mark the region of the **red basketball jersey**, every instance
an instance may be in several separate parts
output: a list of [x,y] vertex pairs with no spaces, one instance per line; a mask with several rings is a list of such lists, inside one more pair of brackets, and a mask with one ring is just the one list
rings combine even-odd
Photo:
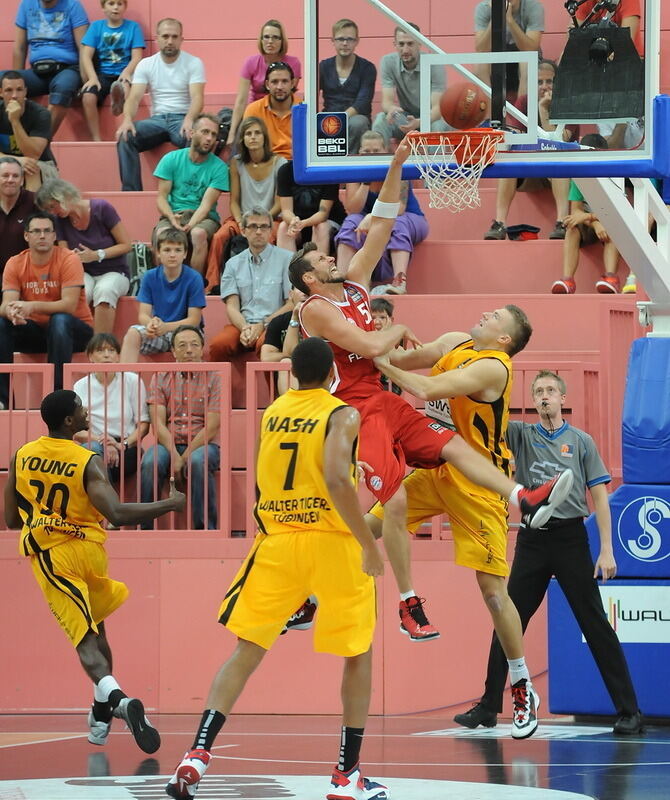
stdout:
[[[333,350],[335,377],[330,391],[339,398],[348,402],[357,399],[369,397],[371,393],[383,391],[380,381],[380,374],[371,359],[363,357],[342,348],[332,342],[328,342]],[[337,308],[348,322],[368,331],[375,331],[371,313],[368,291],[361,285],[346,280],[343,285],[345,297],[344,302],[337,302],[318,294],[310,296],[303,304],[299,313],[302,332],[306,336],[312,335],[304,326],[302,313],[306,305],[315,298],[325,300]]]

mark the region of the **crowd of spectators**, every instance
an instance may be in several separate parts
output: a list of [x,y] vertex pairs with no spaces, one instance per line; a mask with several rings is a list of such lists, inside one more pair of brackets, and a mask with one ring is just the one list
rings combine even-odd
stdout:
[[[218,116],[204,112],[206,76],[203,60],[183,50],[184,31],[180,19],[162,18],[155,28],[156,53],[146,57],[142,27],[126,18],[127,0],[101,0],[102,18],[91,23],[79,0],[19,0],[11,68],[0,75],[0,268],[3,278],[0,312],[0,363],[11,363],[14,352],[44,352],[55,368],[55,387],[62,386],[63,364],[85,349],[92,364],[133,363],[141,357],[171,354],[177,362],[226,361],[246,352],[271,363],[287,360],[299,340],[298,309],[303,298],[288,283],[288,264],[293,252],[310,240],[345,269],[365,238],[380,183],[358,182],[341,186],[300,186],[293,175],[291,109],[300,99],[301,61],[289,52],[289,39],[281,21],[269,18],[260,28],[256,53],[243,60],[228,136],[222,140]],[[146,400],[144,383],[133,373],[102,371],[83,377],[75,386],[93,421],[85,444],[103,455],[115,482],[140,470],[142,500],[150,500],[170,472],[189,477],[194,528],[216,526],[213,473],[218,467],[219,389],[202,372],[155,375]],[[358,53],[360,34],[356,21],[341,18],[332,25],[332,54],[317,65],[322,110],[347,113],[349,154],[388,153],[407,132],[429,127],[420,120],[420,44],[414,23],[394,29],[392,50],[379,63],[380,97],[374,114],[378,68]],[[157,181],[157,220],[151,236],[155,267],[144,274],[137,297],[137,319],[118,340],[113,336],[117,304],[129,291],[131,238],[115,207],[105,199],[85,196],[76,186],[59,176],[50,143],[78,94],[92,141],[101,140],[100,105],[110,95],[112,114],[121,117],[115,134],[121,190],[142,192],[140,153],[168,142],[175,147],[161,157],[153,173]],[[619,292],[618,255],[603,227],[567,178],[539,182],[552,188],[557,220],[549,238],[564,238],[563,277],[550,288],[553,293],[573,293],[580,247],[592,241],[603,243],[604,274],[597,291]],[[539,127],[544,137],[568,141],[579,138],[579,129],[550,124],[555,63],[542,57],[544,10],[540,0],[509,0],[507,14],[507,49],[539,52]],[[401,207],[389,243],[375,274],[377,295],[405,294],[413,250],[428,236],[428,225],[410,181],[403,183]],[[498,180],[495,218],[484,239],[505,239],[507,215],[516,192],[538,189],[537,181]],[[638,146],[645,134],[641,123],[604,125],[585,143],[600,149]],[[474,9],[474,46],[479,52],[491,49],[490,3],[481,1]],[[219,293],[230,324],[204,335],[205,295]],[[640,49],[639,0],[626,0],[614,15]],[[431,130],[449,130],[438,107],[445,80],[437,69],[430,80]],[[510,64],[509,96],[522,105],[528,82],[524,69]],[[189,430],[184,432],[179,410],[197,383],[200,411],[188,406]],[[374,324],[386,324],[394,311],[388,300],[377,298]],[[11,376],[0,373],[0,407],[12,407]],[[141,443],[151,420],[157,444],[142,455]],[[222,221],[216,207],[222,193],[229,193],[229,216]],[[138,119],[139,104],[148,91],[151,109],[148,118]],[[288,372],[277,377],[279,392],[289,387]],[[635,291],[635,276],[630,276],[623,291]],[[582,20],[592,3],[579,7]],[[483,66],[477,76],[491,81]],[[32,98],[47,97],[45,106]]]

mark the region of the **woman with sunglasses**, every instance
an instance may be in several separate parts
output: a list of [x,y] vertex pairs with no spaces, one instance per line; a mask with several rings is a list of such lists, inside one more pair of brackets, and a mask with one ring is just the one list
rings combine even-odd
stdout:
[[259,54],[248,57],[243,63],[226,146],[229,149],[235,141],[238,127],[246,106],[250,103],[266,95],[265,80],[267,67],[274,62],[283,62],[289,64],[293,71],[296,87],[301,76],[301,64],[299,59],[287,54],[288,46],[288,40],[282,23],[275,19],[270,19],[264,23],[260,31],[258,42]]

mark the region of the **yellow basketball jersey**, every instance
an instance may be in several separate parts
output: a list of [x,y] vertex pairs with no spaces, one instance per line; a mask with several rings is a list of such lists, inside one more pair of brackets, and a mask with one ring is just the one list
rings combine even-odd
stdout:
[[43,436],[17,450],[15,466],[17,501],[23,527],[20,542],[20,554],[25,555],[35,554],[72,539],[79,539],[103,544],[107,534],[102,527],[102,517],[89,500],[84,484],[84,470],[94,453],[70,440]]
[[[346,404],[323,389],[291,390],[280,397],[267,408],[262,419],[257,465],[257,500],[254,513],[261,532],[269,534],[285,533],[311,529],[347,532],[348,528],[336,510],[328,492],[323,472],[323,452],[328,423],[332,413]],[[351,484],[355,483],[356,455],[355,449],[352,453]]]
[[[510,356],[506,353],[496,350],[474,350],[472,340],[468,340],[444,355],[432,368],[431,374],[436,375],[454,369],[463,368],[481,359],[498,359],[507,370],[508,377],[503,393],[497,400],[489,403],[476,400],[468,396],[463,396],[448,398],[448,405],[443,401],[426,403],[426,414],[442,421],[448,416],[457,432],[478,452],[483,455],[506,474],[511,476],[511,454],[505,440],[509,416],[509,409],[512,386],[512,365]],[[468,491],[483,492],[496,497],[495,493],[477,486],[447,464],[439,469],[449,468],[452,478],[458,482]]]

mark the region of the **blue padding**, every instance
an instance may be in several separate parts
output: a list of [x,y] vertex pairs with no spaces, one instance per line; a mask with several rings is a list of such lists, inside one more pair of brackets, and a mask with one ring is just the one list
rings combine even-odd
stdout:
[[670,338],[650,337],[635,340],[631,346],[626,383],[622,419],[622,447],[623,479],[626,484],[670,484]]

